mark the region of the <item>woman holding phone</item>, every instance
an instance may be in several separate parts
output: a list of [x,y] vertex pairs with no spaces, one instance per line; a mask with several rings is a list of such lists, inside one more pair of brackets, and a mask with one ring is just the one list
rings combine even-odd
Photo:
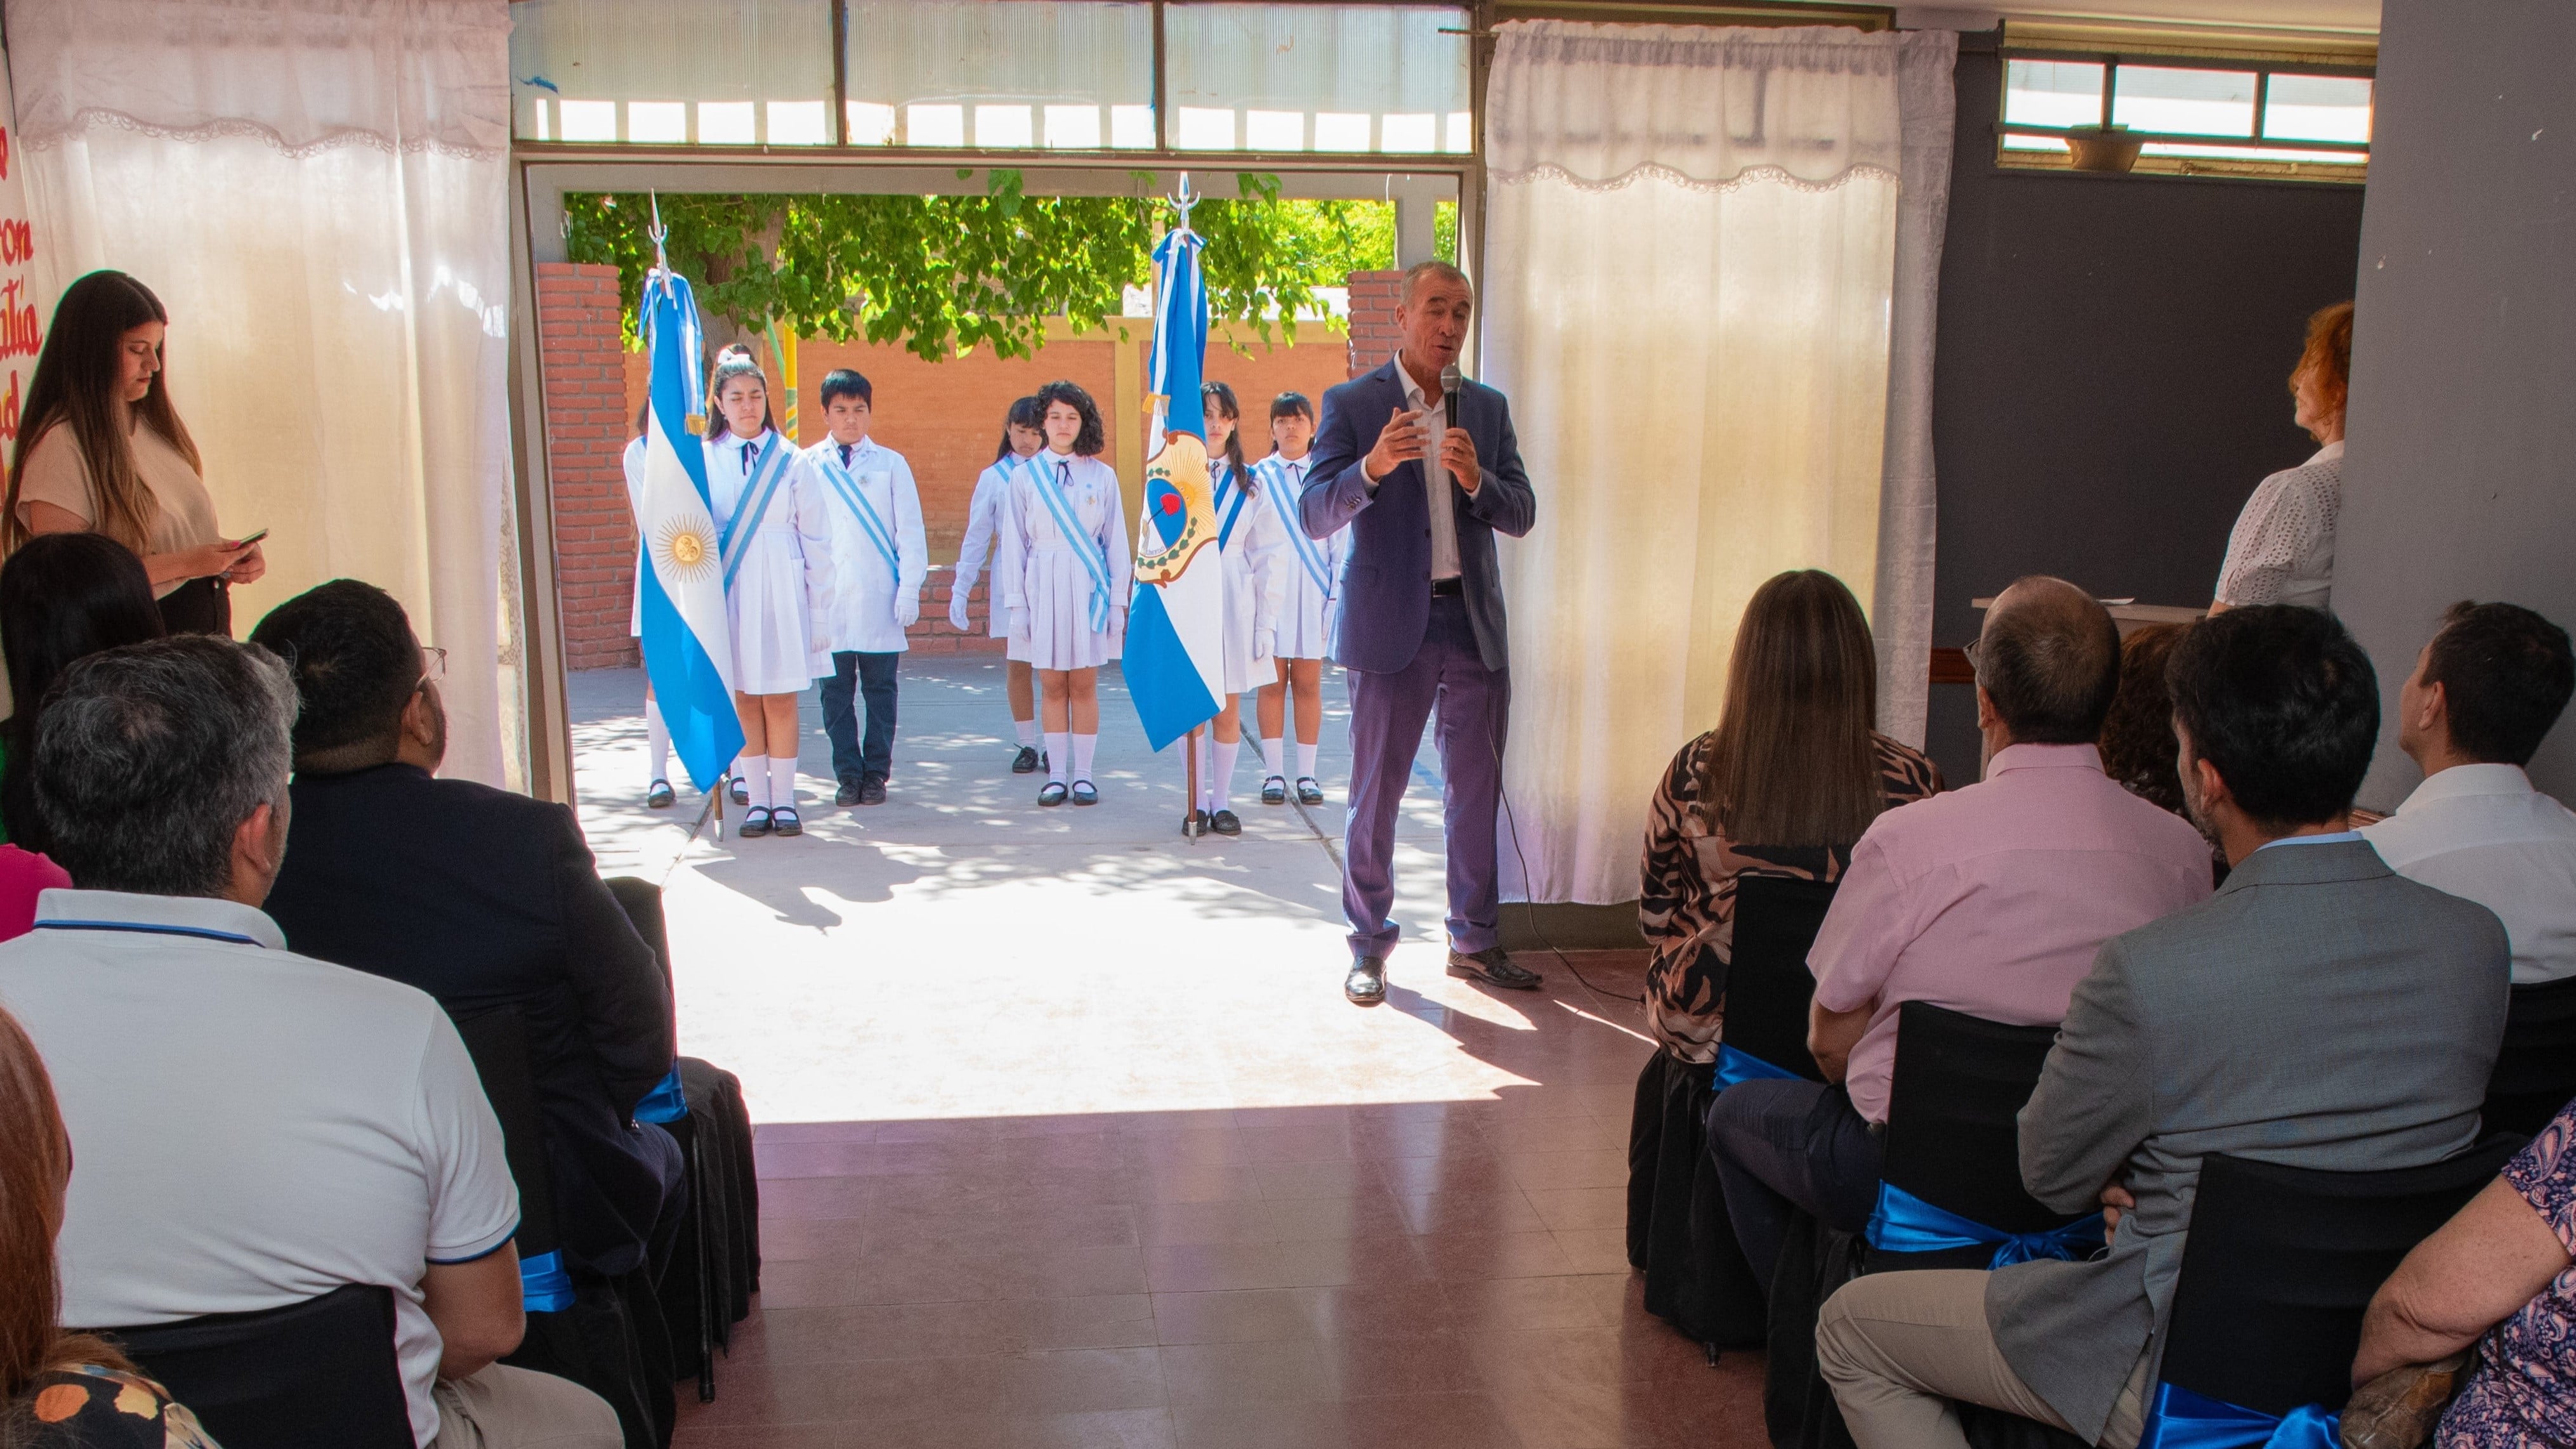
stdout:
[[230,540],[220,531],[195,446],[174,408],[161,373],[168,314],[148,287],[124,273],[102,269],[78,279],[61,297],[26,395],[0,522],[0,545],[12,552],[32,536],[68,532],[97,532],[121,542],[141,559],[170,631],[230,634],[229,585],[256,581],[266,568],[256,539]]

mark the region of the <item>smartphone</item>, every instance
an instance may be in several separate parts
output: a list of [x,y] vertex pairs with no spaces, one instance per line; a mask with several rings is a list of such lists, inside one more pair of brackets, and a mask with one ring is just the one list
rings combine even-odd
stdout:
[[245,549],[262,541],[270,534],[270,529],[264,528],[238,541],[235,546],[235,550]]

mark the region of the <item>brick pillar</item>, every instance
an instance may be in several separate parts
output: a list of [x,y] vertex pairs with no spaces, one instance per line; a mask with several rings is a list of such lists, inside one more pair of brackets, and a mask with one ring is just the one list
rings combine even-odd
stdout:
[[1384,363],[1397,349],[1400,339],[1395,316],[1403,272],[1396,270],[1353,272],[1346,277],[1349,295],[1349,377],[1356,378]]
[[634,667],[641,661],[629,630],[637,544],[621,461],[630,433],[617,272],[614,266],[541,262],[536,269],[540,353],[547,406],[546,437],[552,482],[558,600],[568,669]]

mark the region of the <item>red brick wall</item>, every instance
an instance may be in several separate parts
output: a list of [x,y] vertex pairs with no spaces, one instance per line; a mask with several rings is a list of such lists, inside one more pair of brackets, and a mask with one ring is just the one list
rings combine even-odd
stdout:
[[1403,272],[1397,270],[1355,272],[1348,275],[1350,322],[1348,338],[1348,378],[1356,378],[1384,363],[1398,348],[1400,338],[1395,315]]
[[548,417],[546,435],[553,496],[557,592],[568,669],[633,666],[641,662],[629,631],[636,539],[622,471],[622,453],[630,432],[616,269],[605,265],[541,263],[537,266],[538,326]]

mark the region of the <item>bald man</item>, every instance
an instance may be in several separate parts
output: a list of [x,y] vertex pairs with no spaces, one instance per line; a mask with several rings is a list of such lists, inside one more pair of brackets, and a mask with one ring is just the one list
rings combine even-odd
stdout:
[[1757,1080],[1726,1087],[1711,1110],[1708,1135],[1738,1239],[1760,1281],[1768,1284],[1792,1207],[1845,1232],[1862,1232],[1874,1206],[1901,1002],[1912,999],[2009,1025],[2057,1024],[2104,940],[2200,901],[2213,889],[2212,849],[2191,824],[2131,794],[2105,775],[2095,743],[2119,682],[2120,640],[2109,614],[2085,592],[2060,579],[2033,576],[2017,581],[1997,599],[1972,650],[1985,769],[1982,783],[1888,811],[1863,834],[1808,960],[1817,982],[1808,1044],[1827,1081]]

